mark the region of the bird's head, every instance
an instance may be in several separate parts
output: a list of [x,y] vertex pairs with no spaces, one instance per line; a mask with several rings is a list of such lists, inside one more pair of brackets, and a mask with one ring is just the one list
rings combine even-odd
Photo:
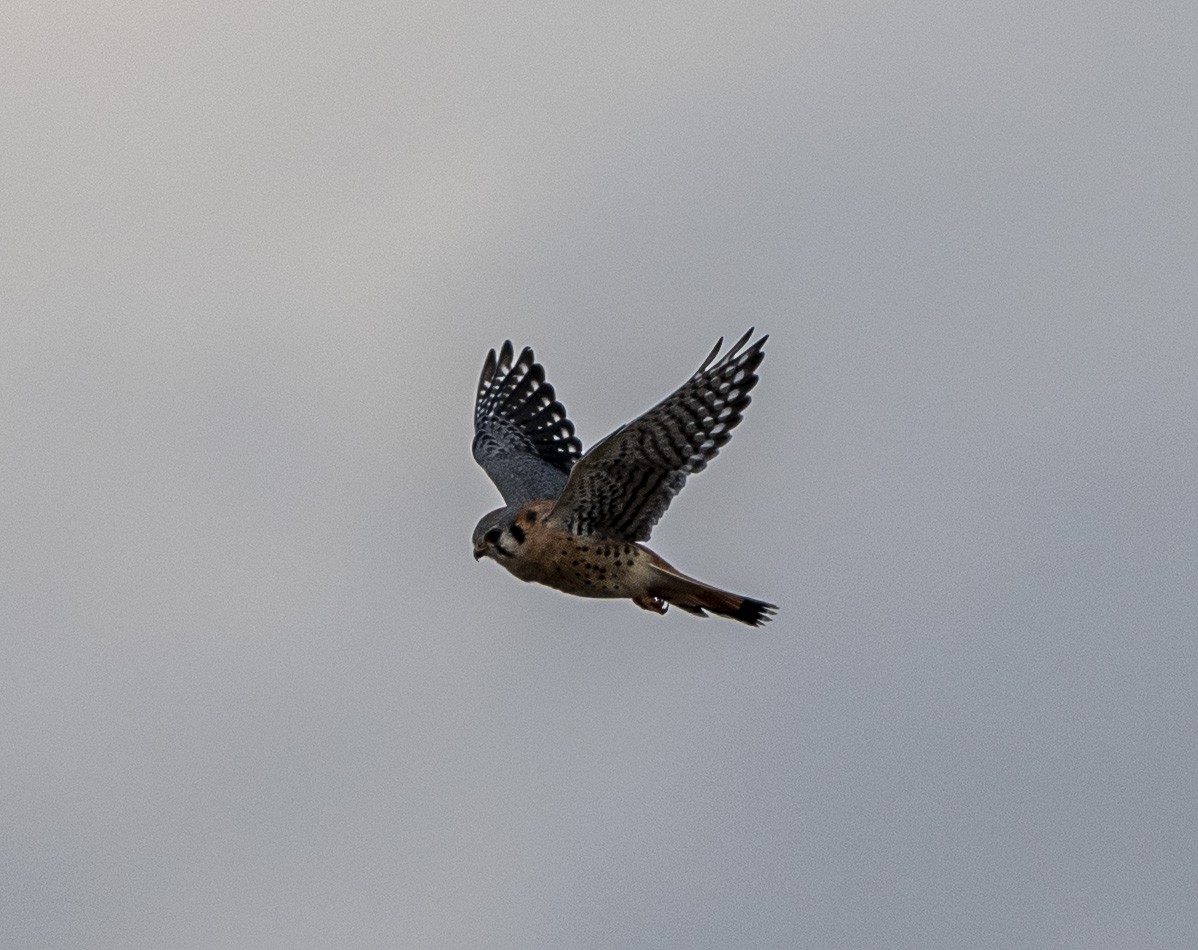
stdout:
[[478,523],[473,534],[473,546],[475,560],[488,556],[502,562],[502,559],[512,557],[523,538],[518,543],[511,530],[515,522],[516,511],[510,507],[498,509],[487,514]]
[[482,518],[474,530],[473,539],[474,556],[476,560],[488,556],[510,568],[529,549],[525,547],[527,531],[533,530],[552,503],[543,501],[525,503],[521,507],[511,506],[493,511]]

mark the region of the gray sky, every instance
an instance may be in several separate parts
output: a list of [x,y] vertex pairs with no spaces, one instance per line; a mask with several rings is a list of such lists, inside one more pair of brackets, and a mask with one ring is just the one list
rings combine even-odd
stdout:
[[[1192,4],[842,2],[813,4],[324,4],[17,4],[0,41],[4,148],[0,153],[0,945],[43,948],[490,947],[1193,947],[1198,940],[1197,445],[1198,17]],[[696,576],[782,605],[767,629],[575,599],[524,584],[470,555],[470,530],[499,497],[469,456],[472,392],[485,351],[505,339],[534,346],[588,445],[684,381],[715,341],[753,325],[772,335],[754,404],[728,450],[678,498],[653,536],[656,550]]]

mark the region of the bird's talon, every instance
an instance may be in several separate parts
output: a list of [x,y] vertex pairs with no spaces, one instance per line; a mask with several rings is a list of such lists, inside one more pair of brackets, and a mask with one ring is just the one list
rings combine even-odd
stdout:
[[644,595],[633,598],[635,604],[643,609],[664,615],[668,608],[668,604],[663,598],[653,595]]

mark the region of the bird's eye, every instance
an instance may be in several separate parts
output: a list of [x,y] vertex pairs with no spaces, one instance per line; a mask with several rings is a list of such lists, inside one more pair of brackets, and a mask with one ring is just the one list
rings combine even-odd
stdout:
[[484,536],[484,540],[491,545],[497,544],[501,535],[501,530],[497,528],[493,528],[486,532]]

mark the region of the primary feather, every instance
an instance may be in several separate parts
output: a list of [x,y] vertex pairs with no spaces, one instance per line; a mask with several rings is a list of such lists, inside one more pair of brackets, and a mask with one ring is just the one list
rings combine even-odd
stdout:
[[518,505],[530,500],[556,498],[566,484],[568,474],[581,453],[581,442],[574,436],[574,427],[530,348],[524,348],[516,360],[511,341],[505,341],[500,351],[490,350],[480,376],[475,405],[475,433],[472,449],[475,458],[497,487],[507,505]]
[[731,430],[740,422],[750,401],[749,393],[760,379],[754,372],[764,358],[765,335],[745,349],[753,332],[752,328],[713,366],[723,342],[722,338],[692,377],[663,401],[593,446],[574,466],[549,517],[574,534],[595,534],[628,541],[645,541],[689,475],[702,471],[731,437]]

